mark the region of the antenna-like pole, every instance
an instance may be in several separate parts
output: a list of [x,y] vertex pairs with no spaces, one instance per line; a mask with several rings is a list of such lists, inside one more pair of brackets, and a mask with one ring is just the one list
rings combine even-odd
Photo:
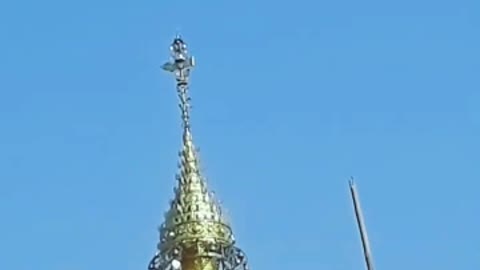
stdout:
[[352,198],[356,219],[361,238],[364,256],[366,264],[367,270],[374,270],[373,262],[367,233],[359,200],[356,188],[354,183],[353,178],[349,182],[350,190]]

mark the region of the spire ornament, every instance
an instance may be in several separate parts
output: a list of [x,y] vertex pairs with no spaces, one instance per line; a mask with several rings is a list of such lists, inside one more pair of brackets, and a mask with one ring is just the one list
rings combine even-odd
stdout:
[[170,47],[171,61],[163,65],[163,69],[174,74],[176,81],[176,87],[179,98],[179,106],[181,113],[183,134],[182,135],[182,148],[180,152],[179,172],[176,177],[177,185],[174,190],[174,197],[166,214],[164,223],[160,226],[160,241],[158,245],[158,251],[151,261],[147,269],[152,270],[248,270],[246,256],[235,244],[234,236],[230,225],[223,214],[221,206],[207,186],[206,181],[201,172],[197,149],[194,145],[191,129],[190,118],[191,105],[188,94],[190,73],[195,64],[193,57],[189,55],[186,44],[181,37],[177,36]]

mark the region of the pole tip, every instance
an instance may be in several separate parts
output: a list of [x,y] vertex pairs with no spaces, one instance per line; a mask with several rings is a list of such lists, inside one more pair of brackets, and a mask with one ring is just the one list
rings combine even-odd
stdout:
[[351,176],[349,182],[349,186],[352,187],[354,186],[354,178],[355,177]]

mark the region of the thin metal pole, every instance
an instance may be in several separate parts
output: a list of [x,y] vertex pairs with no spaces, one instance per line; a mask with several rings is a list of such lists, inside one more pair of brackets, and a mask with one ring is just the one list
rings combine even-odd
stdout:
[[366,229],[358,195],[354,182],[352,178],[349,182],[350,190],[352,198],[356,219],[361,239],[367,270],[374,270],[372,255],[371,254],[370,246]]

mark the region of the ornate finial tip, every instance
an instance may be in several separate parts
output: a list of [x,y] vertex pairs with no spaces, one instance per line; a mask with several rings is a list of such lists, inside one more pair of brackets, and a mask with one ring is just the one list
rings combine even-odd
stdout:
[[180,35],[176,35],[176,36],[173,41],[170,48],[172,52],[180,52],[187,53],[187,45],[183,39]]
[[171,61],[163,65],[163,69],[171,72],[183,70],[188,70],[194,67],[195,62],[193,57],[188,54],[187,45],[178,33],[172,43],[170,47]]

